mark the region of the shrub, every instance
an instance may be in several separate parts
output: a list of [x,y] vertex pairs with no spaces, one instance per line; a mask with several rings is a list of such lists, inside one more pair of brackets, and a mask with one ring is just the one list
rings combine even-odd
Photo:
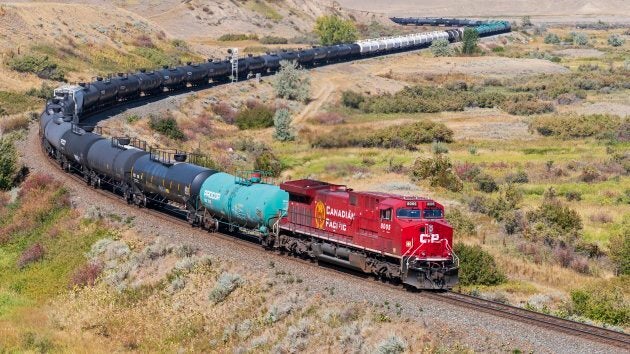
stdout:
[[145,34],[141,34],[134,39],[133,44],[134,45],[140,47],[150,48],[154,48],[155,46],[151,37]]
[[536,209],[529,211],[526,215],[528,221],[532,226],[527,235],[531,238],[538,239],[542,239],[550,245],[556,244],[559,242],[566,244],[571,244],[578,238],[583,226],[580,216],[577,212],[562,204],[558,199],[553,188],[550,188],[545,194],[542,204]]
[[601,176],[599,172],[595,167],[591,166],[585,166],[582,171],[579,177],[580,181],[584,182],[589,183],[595,182],[599,180]]
[[522,192],[514,184],[508,184],[501,187],[499,195],[496,199],[487,199],[485,205],[485,213],[499,221],[504,221],[507,214],[516,210],[522,201],[523,197]]
[[235,290],[240,286],[243,282],[240,275],[223,272],[219,277],[215,286],[211,291],[209,295],[209,300],[215,304],[219,303],[223,301]]
[[44,247],[39,243],[35,243],[23,251],[18,260],[17,263],[18,268],[22,269],[26,267],[26,266],[43,258],[44,254]]
[[155,131],[169,138],[180,141],[185,139],[185,135],[179,127],[176,120],[169,114],[163,117],[152,115],[150,117],[149,123],[149,127]]
[[247,107],[239,111],[236,116],[235,121],[236,125],[242,130],[249,129],[258,129],[270,127],[274,125],[274,110],[266,105],[258,104],[250,108]]
[[588,44],[589,42],[588,38],[586,34],[579,32],[581,33],[573,33],[572,36],[572,40],[574,45],[579,46],[584,46]]
[[552,102],[540,101],[532,96],[522,95],[517,95],[505,101],[501,106],[502,109],[511,114],[516,115],[530,115],[546,113],[553,112],[555,108]]
[[627,297],[630,292],[630,278],[623,276],[622,277],[601,281],[596,284],[590,286],[582,289],[578,289],[571,292],[571,306],[574,313],[594,320],[621,326],[628,326],[630,323],[630,308]]
[[609,255],[619,275],[630,275],[630,217],[626,216],[613,235],[610,239],[609,244]]
[[529,178],[526,172],[522,170],[520,170],[513,174],[508,174],[505,179],[507,183],[516,183],[520,184],[529,182]]
[[273,118],[274,122],[275,130],[273,137],[277,140],[282,141],[291,141],[295,139],[295,135],[292,127],[291,126],[292,118],[290,113],[288,109],[279,109],[275,114]]
[[602,139],[612,135],[616,134],[623,121],[621,117],[614,115],[604,114],[578,115],[573,113],[553,116],[536,117],[529,123],[529,129],[535,131],[544,136],[558,136],[564,138],[577,138],[594,137]]
[[274,87],[276,91],[276,95],[279,97],[291,100],[295,100],[303,102],[307,102],[310,98],[311,83],[309,78],[304,70],[300,69],[299,70],[296,62],[281,61],[281,66],[279,71],[276,75],[274,83]]
[[476,227],[474,222],[470,216],[464,213],[461,209],[457,208],[451,208],[445,216],[447,220],[455,230],[457,234],[462,235],[476,235]]
[[610,46],[617,47],[622,46],[625,42],[626,41],[617,34],[611,34],[608,39],[608,43]]
[[394,335],[393,335],[385,339],[378,344],[374,353],[379,354],[398,354],[402,353],[406,350],[407,346],[404,340]]
[[101,273],[103,269],[102,264],[94,262],[90,262],[85,264],[76,270],[72,276],[70,282],[70,286],[72,287],[76,286],[80,287],[89,286],[93,286]]
[[352,108],[358,109],[363,102],[365,101],[365,97],[360,93],[350,90],[346,90],[342,92],[342,96],[341,101],[344,106]]
[[254,170],[260,170],[269,172],[272,176],[276,177],[279,176],[283,168],[282,163],[278,159],[271,151],[265,150],[260,153],[255,157],[254,166]]
[[213,112],[221,117],[224,122],[228,124],[233,124],[236,118],[237,112],[232,106],[225,102],[218,102],[220,103],[213,104],[212,107]]
[[262,44],[269,45],[286,44],[288,43],[288,39],[282,37],[272,36],[265,36],[260,39],[260,43]]
[[533,25],[531,21],[531,17],[529,16],[523,16],[521,20],[521,26],[524,27],[531,27]]
[[39,89],[33,88],[29,89],[26,93],[27,95],[36,97],[44,99],[52,98],[53,96],[54,91],[54,87],[45,82],[43,83],[42,83]]
[[229,33],[223,35],[218,38],[219,41],[235,41],[254,40],[258,40],[258,36],[255,34],[239,34]]
[[582,193],[578,191],[567,191],[564,195],[568,202],[569,201],[581,201],[582,199]]
[[7,136],[2,136],[0,139],[0,190],[6,190],[11,188],[18,173],[18,154],[12,140]]
[[459,243],[454,246],[454,251],[460,260],[459,281],[461,285],[495,285],[503,283],[506,279],[504,274],[499,270],[493,257],[477,245],[471,246]]
[[546,35],[544,39],[544,43],[549,44],[558,44],[561,42],[559,36],[553,33],[550,33]]
[[498,186],[496,182],[492,176],[482,173],[475,177],[474,181],[477,185],[477,189],[486,193],[491,193],[497,190],[498,190]]
[[322,16],[317,18],[314,31],[319,36],[321,45],[331,45],[345,43],[351,43],[356,41],[358,37],[358,32],[356,27],[352,21],[348,20],[344,20],[334,15]]
[[36,74],[39,78],[60,81],[65,81],[65,72],[47,56],[25,55],[26,56],[17,57],[10,60],[8,64],[11,69],[21,72],[26,72]]
[[432,53],[435,57],[447,57],[452,55],[453,53],[452,48],[448,45],[450,44],[448,40],[446,39],[438,39],[440,40],[433,41],[430,47],[430,49]]
[[461,180],[466,181],[472,181],[481,173],[481,169],[477,165],[466,162],[466,163],[455,166],[455,173]]
[[448,146],[444,143],[439,141],[436,141],[432,143],[432,149],[433,153],[438,154],[444,154],[449,152]]
[[466,27],[464,31],[462,42],[463,42],[462,47],[462,53],[468,55],[475,54],[478,50],[479,34],[476,29],[470,27]]
[[426,158],[420,157],[416,159],[411,169],[411,176],[412,180],[421,180],[428,179],[432,186],[439,186],[455,192],[461,191],[463,188],[463,184],[459,178],[452,172],[452,165],[448,157],[444,155],[436,155],[431,158]]

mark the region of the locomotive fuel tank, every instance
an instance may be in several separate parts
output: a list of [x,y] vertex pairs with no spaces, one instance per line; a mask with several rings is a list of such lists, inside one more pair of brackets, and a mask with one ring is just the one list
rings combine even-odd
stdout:
[[241,178],[225,173],[216,173],[204,181],[200,191],[201,203],[213,214],[222,221],[238,226],[257,229],[263,233],[267,233],[279,217],[286,214],[288,202],[288,193],[282,190],[277,186],[258,182],[257,178]]

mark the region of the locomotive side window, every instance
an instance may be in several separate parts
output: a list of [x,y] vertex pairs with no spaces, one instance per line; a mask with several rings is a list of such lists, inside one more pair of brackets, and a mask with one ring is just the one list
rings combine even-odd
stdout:
[[424,218],[429,219],[436,219],[443,218],[443,211],[440,209],[425,209],[423,215]]
[[402,208],[397,210],[397,217],[400,218],[404,218],[417,219],[421,218],[421,210],[419,209]]
[[381,219],[386,220],[391,220],[392,218],[392,209],[390,208],[388,209],[382,210],[380,211],[380,215]]
[[349,197],[349,204],[355,206],[357,205],[357,195],[353,194],[350,194]]

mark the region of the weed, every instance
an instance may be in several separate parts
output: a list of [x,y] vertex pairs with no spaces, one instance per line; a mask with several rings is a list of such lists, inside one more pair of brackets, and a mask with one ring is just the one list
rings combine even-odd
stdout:
[[70,287],[76,287],[93,286],[103,270],[103,266],[101,263],[93,262],[89,262],[75,270],[71,278],[70,283]]
[[340,113],[332,112],[323,112],[310,119],[314,123],[324,125],[335,125],[344,124],[346,121],[346,117]]
[[40,260],[44,257],[45,251],[43,246],[39,243],[35,243],[25,250],[20,256],[17,262],[18,268],[23,269],[28,265],[32,263],[36,262]]
[[378,344],[374,352],[378,354],[399,354],[404,352],[407,347],[407,343],[402,339],[395,335],[391,335],[391,336],[385,339]]

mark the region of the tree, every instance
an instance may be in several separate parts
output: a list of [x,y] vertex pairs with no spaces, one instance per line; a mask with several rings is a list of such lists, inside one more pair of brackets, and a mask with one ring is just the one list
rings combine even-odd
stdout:
[[478,46],[479,35],[476,29],[468,27],[464,31],[463,38],[462,53],[467,55],[471,55],[477,52]]
[[356,41],[358,37],[358,32],[356,27],[352,21],[348,20],[344,20],[336,16],[333,15],[329,16],[324,16],[317,18],[314,31],[320,38],[321,45],[331,45],[343,43],[350,43]]
[[291,126],[292,118],[288,109],[279,109],[275,114],[273,119],[274,121],[275,131],[273,136],[276,140],[283,141],[291,141],[295,139],[295,135]]
[[277,74],[274,84],[275,91],[278,97],[305,102],[309,101],[310,95],[310,80],[305,71],[298,68],[296,62],[280,61],[281,68]]
[[17,152],[13,144],[13,140],[8,137],[2,137],[0,140],[0,190],[5,189],[11,188],[15,179],[16,175],[18,171],[17,164],[18,159]]
[[449,41],[446,39],[438,39],[431,44],[430,49],[434,56],[436,57],[440,57],[451,56],[452,54],[452,50],[449,46]]
[[608,44],[614,47],[618,47],[623,45],[625,42],[626,41],[617,34],[612,34],[608,39]]
[[428,158],[418,157],[415,161],[410,172],[413,181],[428,179],[432,186],[439,186],[454,192],[460,192],[463,188],[463,183],[452,170],[452,164],[448,157],[442,154],[437,154],[432,158]]

